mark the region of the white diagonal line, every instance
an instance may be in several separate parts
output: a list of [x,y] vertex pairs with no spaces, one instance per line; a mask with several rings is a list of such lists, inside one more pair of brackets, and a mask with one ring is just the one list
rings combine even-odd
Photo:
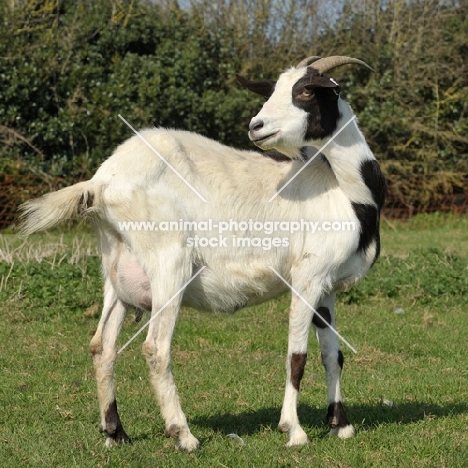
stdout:
[[345,129],[356,117],[354,114],[353,117],[349,120],[346,123],[342,128],[315,153],[314,156],[309,159],[306,164],[303,165],[300,170],[297,171],[294,176],[293,176],[267,201],[270,202],[275,198],[307,167],[323,150]]
[[120,354],[139,334],[159,315],[172,300],[176,297],[207,267],[203,266],[200,270],[195,273],[168,301],[141,327],[125,345],[121,347],[117,354]]
[[305,304],[323,321],[336,336],[340,339],[356,354],[358,353],[355,348],[343,337],[337,332],[335,328],[324,319],[315,309],[315,308],[310,305],[307,300],[303,298],[299,292],[284,278],[274,268],[270,266],[269,268],[291,289],[291,291],[295,293],[302,301]]
[[118,117],[138,136],[157,156],[184,182],[202,201],[207,202],[207,200],[187,181],[168,161],[148,142],[129,122],[118,113]]

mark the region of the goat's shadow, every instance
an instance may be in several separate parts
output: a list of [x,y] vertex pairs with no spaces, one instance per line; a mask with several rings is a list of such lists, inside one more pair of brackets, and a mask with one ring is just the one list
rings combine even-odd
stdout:
[[[382,404],[349,406],[345,407],[348,418],[360,431],[372,430],[381,425],[404,424],[412,424],[423,420],[428,416],[442,418],[451,415],[468,414],[468,403],[459,403],[443,406],[421,402],[404,403],[388,407]],[[214,430],[225,435],[235,433],[240,436],[251,435],[263,431],[266,426],[275,429],[279,421],[281,409],[277,407],[268,407],[236,414],[228,413],[211,416],[201,416],[191,419],[189,424]],[[314,408],[306,404],[299,404],[298,415],[304,429],[311,428],[318,428],[323,429],[324,435],[328,434],[328,428],[324,422],[326,408]]]

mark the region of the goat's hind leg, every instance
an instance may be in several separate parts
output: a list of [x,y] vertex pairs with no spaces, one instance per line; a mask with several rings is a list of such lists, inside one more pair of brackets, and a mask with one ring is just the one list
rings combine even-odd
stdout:
[[114,379],[114,368],[117,352],[117,340],[125,315],[126,309],[124,305],[118,298],[108,277],[105,282],[104,295],[104,304],[102,314],[95,334],[90,343],[90,348],[93,358],[101,418],[100,431],[107,433],[106,446],[110,447],[113,442],[120,443],[131,442],[123,428],[117,408]]
[[316,334],[320,345],[322,361],[325,368],[327,385],[328,401],[328,407],[325,422],[330,428],[330,435],[336,436],[343,439],[352,437],[354,434],[354,429],[348,420],[343,406],[340,388],[340,379],[344,361],[343,355],[340,349],[338,338],[330,329],[321,318],[330,324],[335,328],[334,306],[336,294],[332,293],[321,300],[317,311],[320,316],[314,314],[312,321],[316,329]]
[[142,349],[150,370],[150,376],[165,424],[165,436],[174,438],[178,449],[190,452],[199,446],[199,442],[191,433],[181,406],[177,390],[171,370],[171,346],[172,338],[183,295],[182,286],[190,279],[191,263],[184,258],[185,252],[179,252],[180,257],[173,252],[171,257],[160,252],[154,255],[155,264],[160,266],[153,269],[151,284],[153,301],[152,306],[152,315],[147,336]]

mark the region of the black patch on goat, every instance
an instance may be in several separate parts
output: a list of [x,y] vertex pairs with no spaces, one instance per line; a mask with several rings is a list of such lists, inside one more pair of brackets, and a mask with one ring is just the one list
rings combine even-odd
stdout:
[[[308,126],[305,136],[305,140],[313,140],[322,139],[327,136],[331,136],[336,129],[340,114],[338,108],[338,104],[339,86],[328,78],[320,75],[317,71],[308,66],[306,73],[303,78],[299,79],[292,88],[292,101],[295,106],[303,110],[307,113]],[[312,93],[308,96],[304,96],[304,92]]]
[[106,427],[105,431],[107,435],[111,437],[118,443],[130,443],[130,439],[124,430],[118,413],[116,400],[114,400],[109,406],[105,413],[105,417]]
[[298,391],[300,387],[300,383],[303,377],[305,367],[307,358],[307,353],[299,354],[293,353],[291,357],[291,363],[290,361],[291,369],[291,382],[294,388]]
[[361,163],[360,171],[365,184],[369,189],[372,195],[374,201],[380,209],[381,209],[385,201],[387,190],[387,186],[386,181],[382,173],[379,165],[376,160],[366,160]]
[[316,314],[315,312],[312,319],[312,323],[317,327],[322,329],[328,327],[327,323],[331,325],[331,315],[329,309],[326,307],[319,307]]
[[376,243],[376,252],[374,262],[376,261],[380,253],[380,235],[379,231],[380,217],[380,211],[385,201],[387,190],[387,185],[384,177],[376,160],[366,160],[361,163],[360,171],[364,182],[369,189],[376,206],[366,204],[352,203],[353,208],[360,223],[360,236],[358,248],[359,251],[365,251],[374,239]]
[[338,352],[338,363],[341,369],[343,369],[344,362],[344,358],[343,354],[340,349]]
[[377,243],[377,252],[376,259],[380,249],[379,222],[379,210],[375,205],[363,204],[352,202],[353,209],[359,221],[360,227],[360,234],[358,247],[358,251],[365,251],[374,239]]
[[339,428],[348,426],[350,423],[346,416],[344,408],[342,402],[331,403],[328,407],[327,414],[325,420],[325,424],[328,424],[330,428]]

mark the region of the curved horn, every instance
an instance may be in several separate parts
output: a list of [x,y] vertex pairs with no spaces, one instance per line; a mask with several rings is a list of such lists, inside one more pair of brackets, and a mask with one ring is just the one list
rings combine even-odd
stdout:
[[297,65],[296,64],[296,68],[299,68],[307,66],[316,61],[320,59],[322,57],[316,56],[311,56],[304,59]]
[[374,71],[371,67],[361,60],[345,56],[329,56],[331,57],[322,58],[314,62],[312,68],[317,69],[321,75],[337,67],[348,64],[358,64],[363,66],[373,71]]

